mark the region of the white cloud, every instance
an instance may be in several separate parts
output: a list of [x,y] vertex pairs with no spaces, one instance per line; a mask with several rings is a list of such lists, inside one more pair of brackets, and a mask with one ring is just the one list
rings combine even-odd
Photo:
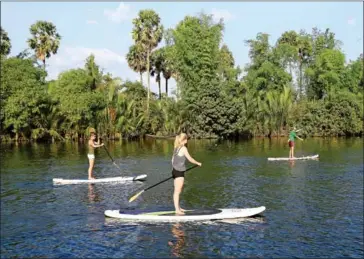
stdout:
[[131,19],[132,15],[131,6],[123,3],[120,3],[118,7],[115,9],[105,9],[104,11],[104,15],[108,17],[108,19],[116,23],[119,23],[125,20]]
[[347,20],[347,24],[350,25],[355,26],[356,24],[356,20],[354,18],[350,18]]
[[213,16],[214,21],[218,23],[221,18],[225,21],[223,22],[227,22],[235,18],[235,16],[227,10],[223,9],[217,9],[213,8],[211,12],[211,13]]
[[89,24],[97,24],[99,23],[95,20],[87,20],[86,23]]
[[107,71],[115,70],[115,68],[118,68],[126,63],[125,57],[117,53],[105,48],[101,49],[94,48],[78,47],[66,47],[59,50],[58,54],[51,57],[48,62],[48,78],[53,79],[57,78],[59,73],[65,70],[76,68],[83,67],[86,59],[89,55],[94,54],[96,62],[101,68]]

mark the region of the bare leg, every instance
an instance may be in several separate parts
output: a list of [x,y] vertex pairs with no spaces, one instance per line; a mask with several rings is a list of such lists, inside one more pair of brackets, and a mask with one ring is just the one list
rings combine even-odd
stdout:
[[294,158],[294,145],[292,148],[292,158]]
[[289,152],[289,158],[291,158],[292,147],[290,147]]
[[91,179],[95,179],[92,174],[92,172],[94,165],[94,159],[89,159],[89,164],[88,175],[88,179],[91,180]]
[[179,205],[179,197],[182,190],[182,189],[184,182],[184,177],[177,177],[179,178],[175,178],[174,183],[174,192],[173,197],[175,209],[176,214],[184,214],[184,213],[181,209]]

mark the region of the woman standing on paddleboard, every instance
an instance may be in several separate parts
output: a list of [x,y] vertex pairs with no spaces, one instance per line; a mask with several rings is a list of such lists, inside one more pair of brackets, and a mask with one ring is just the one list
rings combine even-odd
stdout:
[[104,145],[104,143],[100,144],[100,138],[97,143],[96,141],[95,143],[96,136],[95,132],[91,132],[90,140],[88,142],[88,149],[89,149],[88,153],[89,165],[88,174],[88,178],[89,180],[94,179],[92,172],[94,165],[95,156],[94,151],[95,148],[100,147]]
[[292,131],[289,133],[289,137],[288,142],[290,149],[289,154],[289,158],[294,158],[294,144],[295,138],[297,138],[301,140],[302,142],[303,140],[303,139],[297,136],[296,133],[297,132],[298,132],[298,129],[296,132],[296,128],[294,127]]
[[184,174],[186,170],[185,162],[186,158],[192,163],[201,166],[202,164],[193,159],[190,155],[185,144],[187,144],[187,135],[184,133],[180,133],[182,134],[177,135],[175,139],[174,146],[174,150],[172,158],[172,165],[173,167],[172,174],[174,181],[174,192],[173,197],[175,209],[176,214],[184,214],[184,210],[180,208],[179,201],[179,197],[183,187],[184,181]]

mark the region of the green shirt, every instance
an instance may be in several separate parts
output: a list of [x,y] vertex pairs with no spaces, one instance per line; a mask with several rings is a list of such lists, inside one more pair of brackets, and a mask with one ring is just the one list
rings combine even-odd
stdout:
[[290,141],[294,141],[297,136],[296,135],[295,131],[291,131],[289,134],[289,139]]

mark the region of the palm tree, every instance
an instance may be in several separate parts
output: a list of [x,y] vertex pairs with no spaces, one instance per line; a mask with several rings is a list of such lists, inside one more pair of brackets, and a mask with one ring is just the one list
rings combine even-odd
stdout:
[[137,103],[135,100],[129,100],[125,94],[121,93],[118,97],[116,113],[116,126],[122,136],[126,137],[131,138],[135,137],[141,134],[142,129],[145,119],[144,114],[138,110]]
[[150,56],[153,49],[157,47],[158,43],[161,41],[163,33],[163,27],[160,23],[160,17],[154,10],[148,9],[146,10],[141,10],[139,13],[137,18],[133,19],[133,24],[134,26],[132,34],[133,39],[136,43],[141,45],[146,52],[147,61],[146,64],[146,69],[148,73],[148,92],[147,109],[147,113],[149,113],[150,88]]
[[45,70],[45,64],[46,58],[50,58],[51,54],[56,54],[58,50],[60,44],[61,36],[56,32],[56,27],[53,23],[45,21],[37,21],[35,24],[31,25],[30,30],[32,37],[28,39],[28,43],[30,48],[34,50],[36,55],[38,59],[42,61]]
[[9,54],[11,49],[11,45],[10,38],[9,38],[7,33],[0,25],[0,55],[7,55]]
[[[163,47],[164,64],[163,67],[163,75],[165,79],[165,88],[167,98],[168,96],[168,81],[171,77],[175,77],[177,84],[178,82],[178,75],[176,71],[175,64],[176,66],[175,57],[176,59],[175,47],[173,37],[173,29],[167,29],[164,33],[165,42],[166,46]],[[178,83],[176,86],[178,90]]]
[[165,79],[165,91],[167,98],[168,96],[168,80],[171,78],[172,74],[172,70],[169,70],[168,67],[164,67],[163,71],[163,75]]
[[153,76],[153,78],[156,74],[156,82],[158,83],[159,89],[159,99],[161,99],[161,74],[163,71],[163,67],[164,63],[162,50],[161,49],[155,50],[157,51],[152,52],[151,59],[151,65],[152,67],[151,72],[151,76]]
[[122,81],[119,77],[114,78],[109,74],[104,75],[102,79],[103,79],[101,84],[99,84],[97,90],[102,92],[106,102],[105,108],[97,113],[97,123],[104,131],[108,137],[115,137],[116,129],[115,125],[116,121],[116,110],[118,94],[120,89],[121,89],[121,85]]
[[130,46],[129,51],[126,56],[127,61],[130,68],[134,71],[140,74],[140,81],[142,85],[143,83],[142,74],[147,71],[146,60],[146,53],[143,49],[143,47],[139,44],[134,45]]

